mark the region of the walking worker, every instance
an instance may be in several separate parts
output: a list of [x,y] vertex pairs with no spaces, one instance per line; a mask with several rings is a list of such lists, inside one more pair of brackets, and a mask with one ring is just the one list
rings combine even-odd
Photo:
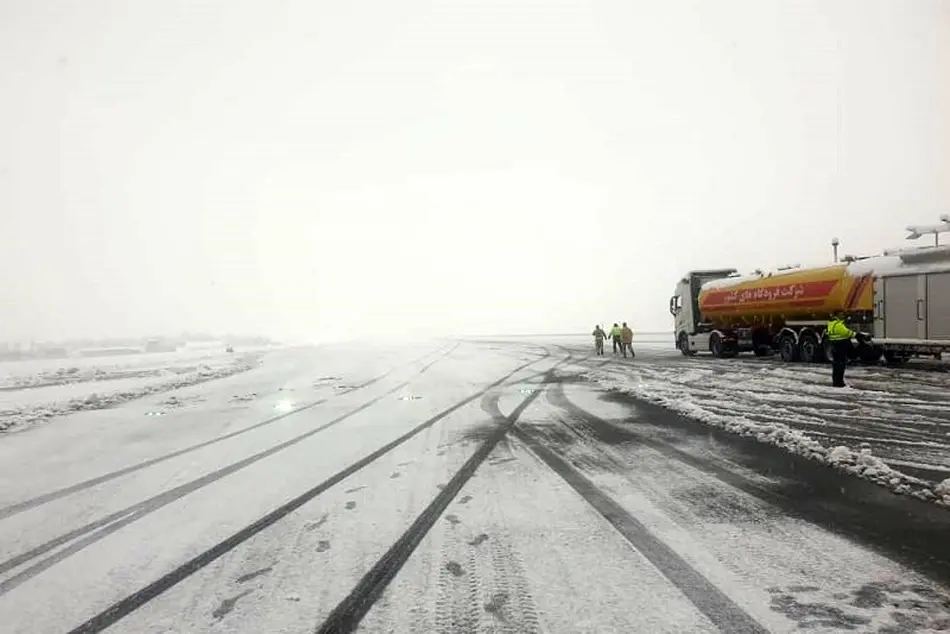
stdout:
[[610,337],[612,341],[613,354],[617,354],[618,348],[622,348],[621,339],[621,330],[620,326],[615,322],[610,332]]
[[844,378],[848,357],[852,346],[851,340],[855,338],[866,341],[868,336],[850,329],[845,322],[845,314],[839,311],[833,315],[826,325],[826,333],[832,348],[832,387],[846,387]]
[[600,325],[596,325],[592,335],[595,341],[595,351],[597,355],[602,356],[604,353],[604,341],[607,335]]
[[627,323],[623,321],[623,325],[621,329],[621,340],[623,356],[627,358],[627,351],[629,350],[631,358],[636,357],[632,347],[633,331],[629,327]]

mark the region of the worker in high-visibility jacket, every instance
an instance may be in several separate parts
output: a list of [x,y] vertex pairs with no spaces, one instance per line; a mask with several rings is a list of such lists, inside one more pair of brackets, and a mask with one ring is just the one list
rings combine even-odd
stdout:
[[636,356],[632,348],[633,331],[629,328],[628,323],[624,322],[621,328],[621,340],[623,356],[626,358],[628,349],[632,358]]
[[622,350],[621,334],[622,336],[621,327],[616,323],[614,323],[609,336],[612,341],[613,349],[613,354],[617,354],[618,350]]
[[844,314],[838,312],[827,322],[826,333],[832,349],[832,386],[837,387],[845,387],[844,378],[848,357],[852,346],[851,340],[855,338],[862,340],[866,336],[849,328],[844,321]]

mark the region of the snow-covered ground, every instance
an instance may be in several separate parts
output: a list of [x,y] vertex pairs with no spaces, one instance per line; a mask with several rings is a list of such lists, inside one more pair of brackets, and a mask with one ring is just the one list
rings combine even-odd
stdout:
[[[940,631],[950,626],[950,543],[950,513],[764,444],[723,433],[587,380],[591,367],[628,374],[622,360],[590,358],[582,342],[555,338],[533,341],[440,342],[387,348],[330,346],[272,351],[249,371],[94,411],[84,411],[0,437],[0,632],[347,632],[731,632]],[[643,348],[635,362],[659,372],[665,352]]]
[[[620,391],[658,404],[698,420],[829,463],[899,491],[937,500],[950,482],[938,491],[938,485],[950,475],[950,375],[944,372],[880,367],[852,367],[846,376],[851,388],[843,390],[830,387],[830,366],[783,363],[773,359],[757,359],[751,356],[725,360],[702,356],[685,359],[674,349],[671,339],[652,337],[638,343],[636,360],[612,362],[592,370],[586,376],[608,389]],[[571,350],[586,351],[588,343],[580,340],[564,344]]]
[[177,352],[101,357],[0,362],[0,432],[20,429],[31,424],[79,411],[112,407],[120,403],[243,372],[255,366],[270,348],[249,348],[228,354],[223,345],[212,349],[182,348]]

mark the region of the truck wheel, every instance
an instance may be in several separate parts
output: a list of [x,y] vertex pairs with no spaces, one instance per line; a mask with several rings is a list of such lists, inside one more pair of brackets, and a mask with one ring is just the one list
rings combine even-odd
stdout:
[[677,347],[681,352],[685,356],[693,356],[695,352],[690,349],[689,342],[687,334],[684,332],[678,336]]
[[805,335],[800,342],[800,347],[801,359],[807,363],[821,363],[823,356],[823,351],[817,339],[814,335]]
[[859,352],[859,356],[862,363],[870,365],[875,365],[879,363],[883,353],[881,349],[875,346],[863,346]]
[[883,356],[884,356],[885,363],[889,366],[900,366],[905,364],[909,358],[908,356],[902,355],[894,351],[885,351]]
[[786,362],[795,362],[799,360],[799,349],[793,336],[789,334],[786,334],[781,337],[779,341],[779,351],[782,360]]
[[723,358],[725,351],[725,347],[721,337],[719,334],[714,333],[710,338],[709,348],[714,357],[719,358]]

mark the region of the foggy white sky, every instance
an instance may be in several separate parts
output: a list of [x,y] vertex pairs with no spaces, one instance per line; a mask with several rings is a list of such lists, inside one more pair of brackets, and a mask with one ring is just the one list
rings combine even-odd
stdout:
[[630,321],[634,329],[670,329],[667,300],[679,275],[691,268],[734,266],[742,269],[829,260],[829,237],[838,235],[844,252],[876,251],[900,243],[907,223],[933,222],[950,207],[950,4],[932,0],[502,1],[392,1],[0,0],[0,340],[174,332],[182,328],[258,332],[319,340],[372,333],[588,332],[595,322]]

